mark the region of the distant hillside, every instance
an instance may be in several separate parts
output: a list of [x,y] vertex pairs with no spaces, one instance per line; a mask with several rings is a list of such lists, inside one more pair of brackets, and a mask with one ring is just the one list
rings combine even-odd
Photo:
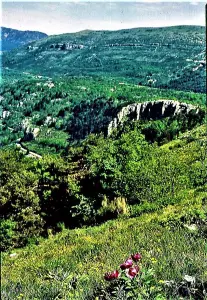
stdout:
[[129,78],[139,85],[146,85],[156,87],[172,88],[182,90],[186,90],[198,92],[205,92],[205,28],[201,26],[173,26],[175,27],[153,28],[144,28],[130,29],[115,31],[92,31],[88,30],[76,33],[58,35],[54,36],[50,36],[45,39],[33,42],[26,46],[8,53],[3,56],[3,66],[13,70],[24,71],[41,75],[53,76],[101,75]]
[[8,51],[17,48],[33,41],[34,41],[47,37],[47,34],[41,32],[35,31],[22,31],[14,29],[3,27],[1,27],[1,41],[2,51]]

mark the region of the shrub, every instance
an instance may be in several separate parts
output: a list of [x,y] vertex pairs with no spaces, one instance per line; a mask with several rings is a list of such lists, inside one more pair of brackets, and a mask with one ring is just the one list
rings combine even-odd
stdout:
[[0,249],[1,251],[5,251],[7,250],[14,245],[15,237],[15,230],[16,222],[10,221],[12,220],[6,219],[8,220],[2,220],[0,224]]
[[107,198],[105,194],[103,199],[101,208],[99,209],[97,213],[98,215],[98,219],[101,219],[106,220],[115,218],[119,215],[127,215],[128,213],[128,209],[126,201],[127,201],[125,197],[116,197],[111,201],[108,199]]

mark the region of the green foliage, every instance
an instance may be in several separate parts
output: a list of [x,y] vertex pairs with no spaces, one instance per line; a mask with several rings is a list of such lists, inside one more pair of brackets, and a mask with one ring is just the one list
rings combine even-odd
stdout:
[[38,236],[42,231],[42,227],[44,223],[40,214],[39,213],[40,210],[39,199],[35,191],[37,187],[37,175],[30,171],[31,164],[26,165],[26,161],[22,158],[20,154],[16,152],[14,153],[7,151],[8,152],[1,151],[0,155],[1,157],[1,168],[0,179],[1,185],[0,189],[1,209],[1,218],[7,220],[8,218],[12,221],[16,222],[16,237],[17,241],[16,245],[23,245],[27,243],[28,239],[34,236]]
[[72,226],[71,216],[72,217],[71,207],[76,204],[76,194],[78,191],[78,186],[70,174],[70,168],[62,159],[58,158],[46,157],[40,161],[34,161],[23,156],[17,152],[6,151],[1,151],[0,155],[1,159],[1,173],[0,178],[1,186],[0,190],[1,208],[1,218],[7,220],[8,218],[16,223],[16,246],[23,245],[27,243],[32,237],[37,237],[44,232],[44,226],[56,228],[56,224],[60,222],[64,222],[68,225]]
[[30,151],[37,153],[41,155],[48,154],[54,155],[58,155],[65,151],[68,145],[68,134],[62,131],[57,130],[53,128],[49,128],[46,126],[43,128],[41,128],[39,133],[35,140],[21,142],[23,146]]
[[67,128],[72,140],[79,140],[84,138],[88,136],[92,132],[105,132],[106,128],[114,114],[117,109],[118,102],[111,98],[107,99],[108,98],[98,98],[93,101],[81,101],[81,103],[75,106],[72,110],[72,114],[71,118],[68,123]]
[[[86,165],[89,169],[89,173],[85,179],[81,180],[81,185],[83,185],[83,191],[89,198],[93,198],[95,200],[95,204],[99,214],[104,216],[108,210],[108,216],[116,216],[121,208],[120,207],[123,197],[126,197],[126,188],[123,187],[127,184],[126,179],[126,171],[129,167],[129,164],[135,163],[141,159],[140,154],[141,146],[146,147],[147,145],[140,133],[135,131],[124,135],[118,140],[114,140],[111,138],[106,139],[102,136],[97,139],[92,135],[84,144],[84,148],[83,152],[86,152]],[[134,148],[129,146],[133,143]],[[119,204],[119,198],[121,202]]]
[[205,184],[206,172],[205,168],[206,162],[205,143],[202,137],[201,126],[190,135],[191,131],[180,136],[179,140],[165,144],[160,147],[155,143],[150,145],[141,133],[140,126],[132,129],[125,127],[125,131],[117,136],[109,137],[91,135],[78,147],[68,148],[68,155],[63,158],[59,156],[45,156],[37,160],[30,159],[14,150],[0,151],[1,163],[1,173],[0,177],[1,183],[0,193],[1,197],[1,217],[5,220],[10,220],[16,222],[16,245],[24,245],[30,240],[43,234],[47,234],[49,228],[55,232],[59,229],[57,223],[63,223],[66,227],[73,228],[79,226],[96,224],[120,216],[137,216],[145,212],[156,211],[165,206],[178,204],[186,198],[186,192],[201,187]]
[[77,195],[76,198],[77,199],[76,204],[71,207],[72,215],[72,223],[74,224],[78,224],[78,226],[88,225],[96,223],[97,216],[97,212],[95,208],[95,200],[91,198],[85,196],[81,194],[82,195]]
[[0,246],[0,250],[3,251],[7,250],[15,244],[14,242],[15,236],[15,231],[16,223],[8,219],[6,220],[1,220],[0,225],[0,239],[1,243]]
[[37,163],[35,167],[35,171],[39,173],[38,192],[38,196],[41,202],[41,210],[45,218],[47,226],[50,227],[50,226],[55,227],[58,222],[64,222],[68,226],[73,226],[72,215],[71,207],[76,204],[77,198],[76,194],[78,193],[79,187],[75,179],[71,174],[71,170],[70,165],[66,163],[63,159],[56,157],[57,158],[52,158],[48,156],[43,159]]
[[87,162],[90,166],[90,178],[97,191],[97,200],[100,194],[105,195],[112,200],[116,196],[125,196],[129,204],[142,203],[147,207],[148,203],[152,203],[152,205],[157,207],[178,201],[177,196],[181,191],[190,188],[196,187],[197,185],[193,178],[202,178],[199,184],[203,185],[205,176],[203,168],[206,160],[204,153],[205,146],[198,142],[191,143],[184,147],[177,148],[174,150],[165,150],[156,146],[155,144],[151,145],[147,144],[143,137],[137,129],[135,129],[127,133],[123,133],[119,139],[115,140],[111,138],[105,139],[101,136],[95,145],[88,146]]

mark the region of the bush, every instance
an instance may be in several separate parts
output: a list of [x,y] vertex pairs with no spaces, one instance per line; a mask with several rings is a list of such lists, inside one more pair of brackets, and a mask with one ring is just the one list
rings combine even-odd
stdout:
[[15,242],[15,232],[16,222],[10,221],[12,220],[6,219],[8,220],[2,220],[0,224],[0,249],[1,251],[5,251],[9,249],[13,246],[14,246]]

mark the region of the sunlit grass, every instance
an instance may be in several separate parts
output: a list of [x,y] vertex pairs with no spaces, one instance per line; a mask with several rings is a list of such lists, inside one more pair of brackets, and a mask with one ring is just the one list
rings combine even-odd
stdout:
[[[65,230],[54,236],[50,235],[49,239],[40,241],[40,244],[15,251],[17,255],[11,258],[8,253],[3,255],[2,283],[3,299],[54,299],[58,295],[65,299],[86,299],[92,292],[95,286],[104,285],[103,276],[105,272],[115,269],[126,258],[132,253],[141,252],[143,257],[143,266],[147,268],[154,268],[157,280],[174,280],[178,282],[187,274],[203,280],[207,279],[205,271],[205,240],[200,226],[196,231],[191,231],[180,222],[181,218],[184,223],[189,223],[195,216],[200,214],[199,220],[205,217],[203,202],[204,193],[199,193],[196,198],[186,199],[181,204],[174,206],[169,206],[159,212],[144,214],[137,218],[121,219],[110,221],[100,226],[71,230]],[[70,286],[75,277],[77,281],[75,290]]]

